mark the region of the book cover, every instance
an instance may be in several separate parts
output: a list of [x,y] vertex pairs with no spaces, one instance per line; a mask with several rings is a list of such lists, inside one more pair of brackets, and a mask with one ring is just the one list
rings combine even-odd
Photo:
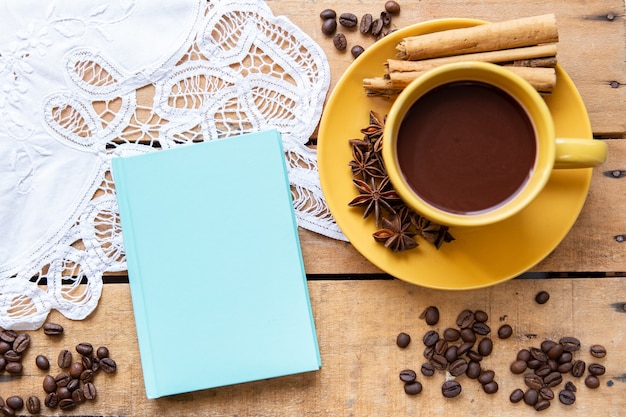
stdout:
[[128,268],[129,280],[147,397],[151,398],[317,370],[321,362],[280,135],[276,129],[194,144],[141,155],[113,159],[112,164]]

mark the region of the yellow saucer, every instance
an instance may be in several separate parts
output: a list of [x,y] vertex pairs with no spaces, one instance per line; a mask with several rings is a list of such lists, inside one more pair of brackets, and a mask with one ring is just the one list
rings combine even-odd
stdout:
[[[358,207],[352,208],[347,204],[359,193],[353,184],[349,162],[352,158],[348,139],[363,137],[359,130],[368,124],[370,109],[386,115],[392,104],[392,99],[367,97],[362,86],[362,79],[384,75],[384,61],[396,56],[396,46],[404,37],[445,30],[484,24],[484,21],[465,19],[443,19],[421,23],[392,33],[370,47],[347,69],[330,96],[322,116],[318,137],[318,166],[322,189],[330,210],[339,226],[354,247],[377,267],[395,277],[411,283],[431,288],[455,290],[480,288],[506,281],[528,270],[547,256],[562,240],[574,224],[584,204],[591,181],[592,169],[554,170],[547,185],[538,198],[516,216],[495,225],[467,228],[451,228],[450,232],[457,240],[444,244],[439,250],[419,237],[419,248],[401,253],[393,253],[371,237],[376,230],[372,216],[363,220],[363,210]],[[557,65],[557,87],[546,100],[554,119],[557,137],[592,138],[592,131],[584,104],[573,82],[561,67]]]

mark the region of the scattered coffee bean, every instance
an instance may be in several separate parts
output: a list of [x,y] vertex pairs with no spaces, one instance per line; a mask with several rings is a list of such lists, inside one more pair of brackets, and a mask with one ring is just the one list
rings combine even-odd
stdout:
[[573,363],[571,371],[572,376],[577,377],[577,378],[583,376],[584,373],[586,368],[586,363],[582,360],[575,360]]
[[102,359],[108,357],[109,357],[109,350],[108,348],[104,346],[99,346],[96,352],[96,356],[100,359]]
[[482,371],[482,370],[481,366],[479,362],[471,361],[468,363],[468,367],[466,371],[466,375],[471,379],[476,379],[481,375]]
[[71,391],[66,387],[59,387],[56,392],[59,399],[60,400],[71,398]]
[[69,373],[72,378],[79,378],[83,372],[84,371],[84,367],[82,363],[80,362],[75,362],[73,363],[72,363],[69,369]]
[[59,352],[58,359],[58,366],[63,369],[66,369],[70,367],[72,363],[72,354],[69,350],[65,349],[63,349]]
[[65,411],[74,409],[76,406],[76,404],[72,398],[65,398],[60,400],[58,405],[60,409]]
[[358,19],[356,15],[352,13],[342,13],[339,17],[338,21],[342,26],[350,28],[356,26],[358,22]]
[[90,356],[93,352],[93,345],[87,342],[82,342],[75,346],[76,351],[80,354],[86,356]]
[[501,339],[507,339],[511,337],[513,332],[512,327],[508,324],[504,324],[498,328],[498,337]]
[[537,391],[543,387],[544,386],[544,382],[543,378],[533,373],[534,374],[526,374],[524,377],[524,381],[527,387],[533,390],[537,390]]
[[35,396],[31,396],[27,399],[26,403],[26,407],[27,409],[30,414],[39,414],[41,410],[41,403],[39,397]]
[[63,334],[64,330],[63,326],[59,324],[53,323],[44,323],[43,328],[44,334],[51,336],[59,336]]
[[421,393],[423,388],[421,383],[417,381],[412,381],[414,382],[407,383],[405,384],[404,389],[406,394],[411,395],[417,395]]
[[0,332],[0,340],[1,340],[7,343],[12,344],[17,337],[18,336],[16,332],[12,330],[4,330]]
[[57,392],[51,392],[49,393],[48,393],[44,400],[44,405],[48,408],[53,409],[57,407],[59,403],[59,399],[56,393]]
[[321,12],[320,13],[320,18],[325,20],[328,19],[335,19],[336,17],[336,13],[334,10],[330,9],[326,9]]
[[423,318],[427,324],[432,326],[436,325],[439,321],[440,315],[438,308],[435,306],[429,306],[421,313],[420,318]]
[[466,309],[461,312],[457,317],[456,322],[457,326],[462,329],[470,328],[474,322],[474,312],[471,311]]
[[517,356],[517,360],[521,360],[526,362],[531,359],[531,354],[529,350],[527,349],[522,349],[518,352]]
[[66,387],[69,382],[71,379],[70,375],[66,372],[63,371],[59,373],[54,377],[57,387]]
[[581,345],[581,344],[580,340],[574,337],[564,337],[559,340],[559,343],[563,346],[563,350],[567,352],[574,352],[579,350]]
[[554,399],[554,394],[553,390],[547,387],[546,387],[539,389],[539,394],[541,398],[545,399],[550,401]]
[[525,372],[527,368],[527,362],[522,360],[516,360],[516,361],[512,363],[510,367],[510,371],[514,374],[521,374]]
[[572,392],[576,392],[577,390],[576,386],[573,382],[569,381],[565,384],[565,389],[570,391]]
[[453,346],[449,346],[446,350],[444,354],[444,356],[449,363],[453,362],[459,358],[458,351],[458,347],[454,345]]
[[462,388],[459,382],[452,380],[447,380],[449,381],[445,381],[442,385],[442,393],[444,397],[448,398],[452,398],[457,396],[461,393],[462,389]]
[[363,15],[360,21],[359,30],[361,33],[366,34],[370,32],[372,27],[373,17],[370,13],[365,13],[367,14]]
[[536,411],[542,411],[550,407],[550,403],[551,404],[549,400],[539,398],[534,407]]
[[562,375],[560,372],[556,371],[549,374],[545,377],[543,379],[544,384],[548,387],[555,387],[561,384],[562,380]]
[[593,375],[597,376],[604,375],[606,371],[605,367],[603,365],[595,363],[593,363],[588,365],[587,369],[590,374]]
[[468,363],[465,359],[459,358],[453,362],[448,366],[448,370],[451,375],[455,377],[465,374],[468,368]]
[[12,349],[12,343],[8,343],[0,340],[0,355],[2,355],[6,352]]
[[395,15],[400,13],[400,4],[395,1],[390,0],[385,3],[385,10],[389,13]]
[[461,335],[459,331],[457,329],[451,328],[446,328],[443,333],[443,337],[446,341],[451,342],[455,342],[460,339]]
[[76,404],[80,404],[85,402],[85,400],[86,400],[82,389],[79,388],[72,392],[72,398]]
[[90,382],[88,382],[84,384],[83,389],[83,393],[85,397],[85,399],[89,400],[93,400],[97,397],[97,392],[94,384]]
[[466,353],[466,355],[473,361],[478,362],[482,361],[483,357],[481,354],[473,350],[471,350]]
[[51,375],[47,375],[44,377],[43,384],[43,388],[46,393],[51,393],[56,391],[57,389],[57,384],[55,378]]
[[363,47],[359,45],[356,45],[351,48],[351,53],[354,58],[358,58],[364,51],[364,49]]
[[448,363],[444,356],[436,354],[434,354],[432,358],[431,357],[430,362],[435,369],[440,370],[444,370],[448,367]]
[[24,407],[24,403],[23,399],[19,396],[11,396],[7,398],[6,397],[5,404],[11,408],[16,411],[20,410]]
[[460,345],[457,349],[457,355],[460,356],[461,356],[468,353],[472,348],[474,346],[474,342],[464,342],[464,343]]
[[47,370],[50,368],[50,364],[48,358],[44,355],[37,355],[35,362],[37,367],[42,370]]
[[79,379],[73,378],[75,379],[71,379],[66,387],[69,392],[73,392],[74,391],[80,387],[81,380]]
[[499,387],[496,381],[492,381],[490,382],[482,385],[484,392],[488,394],[493,394],[497,392],[499,388]]
[[17,362],[21,361],[22,357],[22,355],[13,350],[8,350],[10,351],[5,352],[3,356],[6,361],[9,362]]
[[558,397],[560,402],[565,405],[572,405],[576,400],[576,396],[574,392],[574,391],[569,390],[565,389],[560,391]]
[[378,36],[382,33],[383,27],[383,22],[379,17],[372,22],[371,30],[371,34],[374,36]]
[[521,401],[524,397],[524,392],[523,390],[518,388],[511,392],[510,396],[509,397],[510,402],[515,403],[517,403]]
[[27,333],[22,333],[18,335],[17,336],[13,342],[12,346],[14,351],[20,354],[25,352],[28,348],[30,345],[30,337]]
[[380,13],[380,19],[382,20],[383,24],[384,27],[389,26],[391,23],[392,18],[391,14],[385,11],[384,11]]
[[432,330],[427,332],[426,332],[424,336],[423,337],[423,341],[424,345],[428,347],[435,346],[435,345],[439,339],[439,335],[436,331]]
[[327,19],[322,22],[321,30],[323,34],[328,35],[332,35],[336,32],[337,26],[337,22],[334,18],[332,19]]
[[588,375],[585,379],[584,384],[589,388],[594,389],[599,387],[600,383],[599,379],[597,376],[593,375]]
[[4,371],[7,363],[6,359],[4,357],[0,356],[0,372]]
[[487,370],[482,372],[478,378],[478,381],[483,385],[493,381],[495,376],[495,372],[491,370]]
[[410,369],[405,369],[407,370],[402,370],[399,375],[400,380],[404,382],[411,382],[415,381],[417,376],[415,371],[414,371]]
[[486,356],[490,355],[493,349],[493,343],[491,339],[489,338],[484,338],[479,342],[478,349],[478,353],[482,355],[482,356]]
[[333,43],[336,48],[337,49],[341,51],[345,50],[347,46],[347,40],[344,34],[342,33],[337,33],[333,38]]
[[537,403],[538,399],[539,399],[538,390],[531,388],[524,393],[524,398],[523,396],[524,403],[528,405],[533,406]]
[[553,347],[558,344],[555,341],[551,340],[544,340],[540,345],[540,349],[545,353],[546,353]]
[[607,352],[605,347],[601,345],[595,344],[590,347],[590,352],[592,356],[597,358],[601,358],[605,357]]
[[402,332],[400,333],[399,333],[396,339],[396,343],[399,347],[404,348],[406,348],[409,344],[411,340],[411,336],[406,333]]
[[435,370],[432,364],[428,363],[424,363],[421,367],[421,373],[425,376],[433,376],[435,372]]
[[476,341],[476,334],[473,329],[469,328],[465,328],[460,330],[461,339],[465,342],[472,342],[472,343]]
[[476,310],[474,313],[474,317],[476,322],[480,322],[483,323],[487,322],[488,318],[488,314],[485,311],[481,310]]
[[550,297],[550,294],[547,292],[545,291],[541,291],[537,293],[535,297],[535,301],[539,304],[546,304]]
[[22,374],[23,368],[23,366],[21,362],[8,362],[5,367],[5,371],[12,375],[18,375]]

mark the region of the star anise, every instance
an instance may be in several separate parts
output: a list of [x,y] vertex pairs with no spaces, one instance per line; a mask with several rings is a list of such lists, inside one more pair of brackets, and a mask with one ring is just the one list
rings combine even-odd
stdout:
[[368,137],[364,135],[361,139],[350,139],[349,142],[350,145],[353,149],[358,147],[359,148],[364,152],[371,152],[373,149],[373,143]]
[[412,249],[418,246],[418,243],[413,239],[414,233],[409,231],[410,223],[403,223],[401,217],[397,214],[393,214],[390,219],[384,218],[382,220],[383,228],[375,232],[373,236],[376,241],[384,244],[384,246],[392,250],[392,252],[400,252]]
[[375,179],[371,177],[371,185],[360,179],[352,179],[360,194],[347,204],[352,207],[357,206],[366,206],[363,217],[367,218],[373,211],[377,227],[379,227],[383,207],[391,213],[396,214],[391,204],[401,200],[393,188],[387,190],[389,183],[389,178],[385,177],[378,184]]
[[434,245],[438,250],[444,242],[447,243],[456,239],[449,233],[449,228],[446,226],[440,225],[429,220],[421,216],[417,216],[412,221],[416,229],[423,238]]
[[371,110],[369,114],[369,125],[360,131],[370,139],[376,139],[382,136],[384,129],[385,123],[385,119],[378,113],[372,110]]
[[353,160],[349,162],[354,177],[360,177],[366,181],[373,177],[376,178],[383,178],[385,175],[381,169],[378,158],[372,157],[374,155],[369,151],[364,151],[360,146],[355,146],[353,149]]

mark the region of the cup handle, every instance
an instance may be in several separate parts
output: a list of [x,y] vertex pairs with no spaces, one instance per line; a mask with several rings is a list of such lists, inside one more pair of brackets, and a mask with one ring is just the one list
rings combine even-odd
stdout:
[[606,161],[608,150],[607,144],[603,141],[598,140],[567,138],[556,138],[556,151],[554,169],[589,168],[601,165]]

